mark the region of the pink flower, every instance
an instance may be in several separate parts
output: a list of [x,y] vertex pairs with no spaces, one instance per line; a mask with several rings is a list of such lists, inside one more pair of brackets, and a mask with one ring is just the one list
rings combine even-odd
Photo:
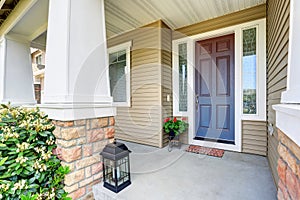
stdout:
[[168,122],[170,119],[171,118],[166,118],[164,121],[164,123]]
[[176,122],[177,120],[176,116],[173,120],[173,122]]
[[184,121],[187,121],[187,117],[182,117],[183,122]]

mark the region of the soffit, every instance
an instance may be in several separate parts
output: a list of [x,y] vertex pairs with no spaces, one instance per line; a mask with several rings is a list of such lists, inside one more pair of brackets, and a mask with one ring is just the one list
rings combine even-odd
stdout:
[[210,19],[252,7],[258,5],[266,3],[266,0],[105,0],[106,30],[108,39],[109,38],[127,31],[132,30],[157,20],[162,19],[170,28],[175,29],[193,24]]

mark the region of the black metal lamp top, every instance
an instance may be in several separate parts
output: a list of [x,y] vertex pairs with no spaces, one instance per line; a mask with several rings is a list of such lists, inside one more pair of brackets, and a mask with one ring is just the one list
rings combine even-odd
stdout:
[[126,145],[122,143],[116,142],[116,139],[114,142],[106,145],[103,150],[100,154],[101,155],[105,158],[115,161],[120,159],[126,156],[127,156],[132,152],[128,149]]

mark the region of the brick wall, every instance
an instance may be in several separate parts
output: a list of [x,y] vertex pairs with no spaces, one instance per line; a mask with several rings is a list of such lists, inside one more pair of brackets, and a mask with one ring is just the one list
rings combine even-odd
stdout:
[[282,132],[283,131],[278,130],[278,135],[279,141],[278,150],[280,157],[278,161],[278,165],[277,168],[279,177],[278,188],[278,194],[277,196],[279,200],[287,200],[289,199],[296,200],[300,199],[300,147],[296,144]]
[[92,191],[92,186],[102,181],[102,162],[99,154],[106,144],[113,141],[114,135],[114,117],[105,117],[103,118],[91,119],[72,121],[52,121],[56,126],[54,133],[57,138],[57,146],[58,144],[57,152],[62,161],[62,164],[70,167],[71,171],[65,178],[65,189],[73,199],[78,199],[87,200],[94,199]]

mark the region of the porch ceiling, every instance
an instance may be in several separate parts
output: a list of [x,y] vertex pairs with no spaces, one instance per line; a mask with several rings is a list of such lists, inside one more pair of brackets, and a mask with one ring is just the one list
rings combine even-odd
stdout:
[[0,27],[4,21],[8,16],[14,8],[19,1],[20,0],[0,0]]
[[173,29],[175,29],[202,21],[217,17],[265,3],[267,0],[193,0],[105,0],[105,5],[106,27],[107,37],[109,38],[119,34],[142,26],[157,20],[161,19]]

